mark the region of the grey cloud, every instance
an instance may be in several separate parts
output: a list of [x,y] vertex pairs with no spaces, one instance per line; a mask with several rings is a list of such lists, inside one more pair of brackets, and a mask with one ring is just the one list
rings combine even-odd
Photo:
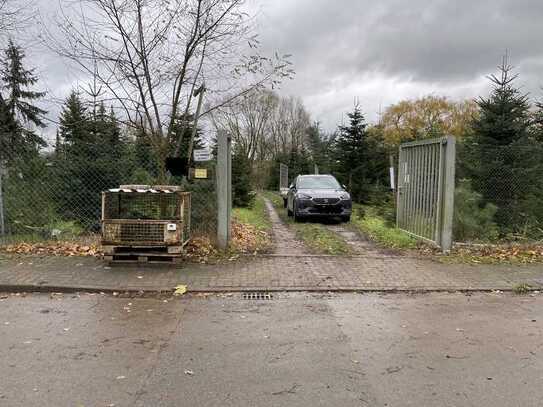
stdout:
[[[505,50],[509,51],[513,63],[521,75],[519,83],[535,97],[541,94],[543,54],[543,26],[540,22],[543,15],[543,2],[539,0],[384,0],[380,1],[362,0],[331,1],[327,0],[264,0],[260,17],[263,43],[268,50],[276,49],[293,54],[298,77],[292,82],[284,85],[284,92],[300,95],[306,100],[323,102],[324,95],[328,95],[331,107],[338,105],[338,100],[343,101],[345,110],[351,108],[353,97],[360,96],[362,104],[394,100],[393,89],[383,90],[381,94],[373,88],[364,94],[347,94],[364,89],[364,82],[376,77],[393,79],[406,84],[412,84],[409,97],[418,97],[424,92],[438,92],[465,97],[476,97],[482,90],[480,78],[495,71]],[[331,112],[324,112],[324,121],[337,120],[338,112],[333,107]],[[398,92],[395,98],[406,97],[405,93]],[[367,108],[375,112],[378,107],[372,105]],[[478,84],[470,89],[465,87],[473,83]]]

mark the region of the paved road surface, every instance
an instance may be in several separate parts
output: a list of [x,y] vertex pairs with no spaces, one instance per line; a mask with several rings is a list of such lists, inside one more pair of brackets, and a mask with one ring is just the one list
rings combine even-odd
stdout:
[[271,301],[241,300],[238,293],[220,297],[187,297],[179,299],[132,299],[88,294],[55,296],[35,294],[24,297],[8,296],[0,301],[0,406],[131,406],[343,406],[541,406],[543,399],[543,295],[520,297],[502,294],[437,294],[419,295],[295,294],[279,294]]

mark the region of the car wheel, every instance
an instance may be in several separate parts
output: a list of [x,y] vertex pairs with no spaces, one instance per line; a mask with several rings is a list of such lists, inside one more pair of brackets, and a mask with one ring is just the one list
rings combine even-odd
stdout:
[[342,222],[350,222],[351,216],[349,215],[344,215],[346,216],[342,216],[341,219]]
[[294,209],[293,211],[294,221],[297,222],[302,222],[304,218],[297,213],[297,209],[295,204],[294,202],[293,209]]

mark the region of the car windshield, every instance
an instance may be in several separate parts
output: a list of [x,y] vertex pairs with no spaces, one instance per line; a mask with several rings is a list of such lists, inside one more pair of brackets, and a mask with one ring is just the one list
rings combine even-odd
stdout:
[[340,185],[335,178],[331,177],[302,177],[298,179],[297,186],[298,189],[341,189]]

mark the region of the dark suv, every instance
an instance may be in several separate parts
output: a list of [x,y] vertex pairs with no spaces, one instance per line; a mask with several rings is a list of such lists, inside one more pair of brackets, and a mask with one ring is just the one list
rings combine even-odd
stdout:
[[349,222],[352,210],[352,202],[349,194],[341,184],[331,175],[299,175],[290,186],[287,198],[287,212],[289,216],[294,216],[295,221],[308,217],[339,217],[343,222]]

